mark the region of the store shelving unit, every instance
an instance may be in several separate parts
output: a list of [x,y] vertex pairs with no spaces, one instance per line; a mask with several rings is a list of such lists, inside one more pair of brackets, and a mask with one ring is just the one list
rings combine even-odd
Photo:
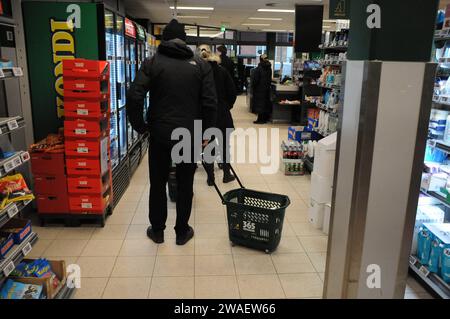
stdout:
[[20,201],[15,203],[11,203],[9,204],[4,208],[0,211],[0,228],[4,225],[11,219],[18,215],[24,208],[28,206],[28,204],[32,201],[28,200],[26,201]]
[[37,242],[38,238],[37,233],[32,233],[19,245],[15,245],[8,253],[3,259],[0,259],[0,282],[10,275],[10,274],[17,266],[31,251],[33,245]]
[[[446,283],[436,273],[430,272],[427,265],[421,264],[418,258],[412,254],[410,257],[409,264],[410,273],[418,279],[427,290],[434,294],[434,295],[443,299],[450,299],[450,285]],[[450,220],[450,204],[445,195],[435,191],[428,191],[425,189],[421,189],[421,199],[419,199],[419,206],[422,198],[424,198],[427,204],[435,205],[441,207],[445,214],[444,222],[448,223]],[[441,96],[434,94],[432,104],[432,109],[447,111],[450,111],[450,97],[445,96]],[[450,155],[450,145],[444,141],[435,139],[436,137],[432,134],[428,138],[427,146],[441,151]],[[450,40],[450,37],[447,33],[442,35],[437,30],[437,37],[435,38],[435,42],[446,45],[446,42]],[[450,58],[443,58],[439,60],[439,68],[437,76],[440,77],[439,74],[442,70],[450,65]],[[434,132],[434,130],[430,128],[430,132]]]

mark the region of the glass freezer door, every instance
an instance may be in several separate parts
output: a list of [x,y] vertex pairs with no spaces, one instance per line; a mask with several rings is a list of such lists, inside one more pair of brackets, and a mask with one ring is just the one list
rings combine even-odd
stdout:
[[106,50],[107,60],[110,65],[110,113],[111,111],[110,120],[111,127],[110,132],[110,140],[111,144],[110,148],[112,169],[114,169],[119,163],[118,129],[117,116],[117,84],[116,51],[116,45],[115,41],[116,39],[114,29],[115,21],[113,13],[105,9],[105,32]]

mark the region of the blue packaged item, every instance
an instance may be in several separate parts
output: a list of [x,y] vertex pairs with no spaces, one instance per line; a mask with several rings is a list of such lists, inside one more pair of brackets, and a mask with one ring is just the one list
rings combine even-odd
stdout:
[[421,264],[426,265],[428,264],[430,256],[431,246],[431,240],[432,242],[431,234],[427,229],[423,229],[419,231],[418,238],[418,257]]
[[441,257],[444,247],[436,237],[431,243],[431,247],[429,263],[428,262],[429,267],[429,271],[435,273],[439,273],[440,265],[441,261]]
[[450,284],[450,248],[445,248],[447,249],[444,249],[442,254],[441,257],[441,276],[444,281],[448,284]]
[[41,285],[29,284],[19,282],[8,279],[1,289],[0,294],[0,299],[40,299],[42,294],[43,288]]

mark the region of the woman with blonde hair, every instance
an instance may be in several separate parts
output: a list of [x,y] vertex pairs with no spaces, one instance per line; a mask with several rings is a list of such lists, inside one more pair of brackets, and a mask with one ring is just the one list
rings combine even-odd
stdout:
[[[233,107],[237,97],[236,89],[232,78],[228,71],[221,66],[220,67],[221,60],[219,56],[213,53],[208,45],[200,45],[197,49],[197,55],[203,59],[209,62],[212,68],[217,91],[218,105],[217,123],[216,127],[220,129],[223,135],[223,145],[219,145],[222,168],[224,173],[223,182],[228,183],[235,180],[235,178],[232,174],[230,168],[230,154],[229,137],[228,135],[230,130],[226,129],[234,129],[234,125],[231,113],[230,111]],[[215,177],[214,176],[214,164],[207,164],[208,184],[209,186],[213,186]]]

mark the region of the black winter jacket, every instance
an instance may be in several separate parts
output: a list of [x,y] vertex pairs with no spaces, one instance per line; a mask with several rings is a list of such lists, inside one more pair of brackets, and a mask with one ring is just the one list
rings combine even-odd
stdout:
[[[161,43],[155,56],[144,63],[127,93],[127,113],[132,126],[138,133],[144,133],[149,130],[152,137],[161,143],[170,145],[172,131],[177,128],[187,128],[193,134],[195,120],[203,120],[203,130],[215,126],[217,118],[217,98],[213,74],[211,66],[200,58],[194,57],[193,53],[185,43],[178,40],[174,40]],[[143,117],[144,98],[150,90],[150,106],[146,121]]]
[[219,65],[214,61],[210,61],[210,64],[213,70],[218,100],[218,109],[217,124],[216,124],[219,129],[224,130],[227,128],[234,128],[234,124],[230,110],[232,109],[237,98],[236,89],[232,78],[225,68]]
[[235,77],[235,65],[233,61],[226,55],[222,55],[221,58],[221,66],[226,69],[232,78],[233,80]]
[[272,113],[272,106],[270,98],[271,94],[272,71],[270,62],[261,62],[258,66],[253,72],[253,80],[252,84],[253,94],[253,111],[258,114],[267,113]]

